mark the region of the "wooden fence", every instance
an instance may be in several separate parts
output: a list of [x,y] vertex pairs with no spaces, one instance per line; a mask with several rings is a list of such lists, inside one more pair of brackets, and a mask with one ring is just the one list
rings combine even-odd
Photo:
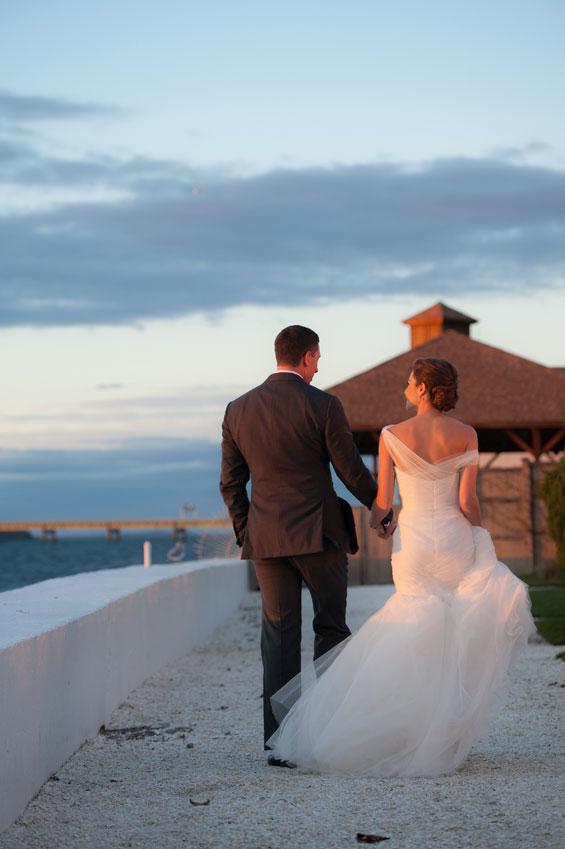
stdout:
[[[481,468],[479,475],[479,491],[484,525],[492,535],[499,560],[505,562],[517,575],[524,575],[536,570],[544,571],[550,568],[555,556],[555,547],[548,534],[544,507],[540,498],[535,496],[540,480],[552,464],[540,464],[536,466],[525,459],[519,467],[509,468]],[[356,555],[350,556],[349,584],[389,583],[392,579],[390,563],[391,542],[381,540],[369,525],[369,513],[365,508],[357,507],[354,512],[360,549]]]

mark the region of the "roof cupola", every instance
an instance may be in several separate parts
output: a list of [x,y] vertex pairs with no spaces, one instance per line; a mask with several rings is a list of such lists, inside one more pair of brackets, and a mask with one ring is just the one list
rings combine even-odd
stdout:
[[403,322],[411,327],[411,347],[414,348],[427,342],[441,335],[447,330],[453,330],[469,337],[470,333],[470,325],[478,321],[442,303],[438,302],[431,307],[403,321]]

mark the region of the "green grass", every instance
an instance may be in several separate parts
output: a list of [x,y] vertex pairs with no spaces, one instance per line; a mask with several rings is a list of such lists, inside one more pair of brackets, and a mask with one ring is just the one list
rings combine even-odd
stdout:
[[532,611],[535,618],[543,618],[552,617],[565,618],[565,587],[545,587],[541,588],[530,588],[530,595],[532,602]]
[[565,645],[565,618],[550,618],[546,619],[536,619],[535,623],[538,631],[546,642],[558,646]]
[[553,645],[565,645],[565,586],[547,586],[543,587],[530,587],[530,594],[532,605],[532,611],[538,631],[547,642]]
[[522,580],[531,587],[544,586],[565,586],[565,570],[560,570],[549,579],[545,574],[538,572],[531,573],[526,575],[520,575],[521,580]]

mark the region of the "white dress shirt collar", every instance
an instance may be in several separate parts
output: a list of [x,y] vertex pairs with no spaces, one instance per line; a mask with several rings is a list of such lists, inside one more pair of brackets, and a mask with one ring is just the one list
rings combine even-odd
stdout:
[[274,372],[271,374],[289,373],[294,374],[301,378],[303,380],[304,380],[303,376],[297,372],[293,370],[280,368],[281,369],[278,369]]

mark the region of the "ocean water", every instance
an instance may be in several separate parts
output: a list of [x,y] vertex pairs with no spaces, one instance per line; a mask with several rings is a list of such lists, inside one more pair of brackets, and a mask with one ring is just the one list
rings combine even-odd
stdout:
[[[13,589],[49,579],[90,571],[119,568],[143,564],[143,541],[150,540],[152,544],[152,560],[153,564],[168,563],[167,554],[174,547],[170,533],[123,533],[120,542],[107,542],[103,532],[90,535],[80,535],[60,534],[56,542],[43,543],[36,537],[20,540],[0,540],[0,592]],[[198,532],[190,532],[184,545],[183,562],[215,557],[226,558],[239,558],[239,552],[231,529],[206,529]]]

